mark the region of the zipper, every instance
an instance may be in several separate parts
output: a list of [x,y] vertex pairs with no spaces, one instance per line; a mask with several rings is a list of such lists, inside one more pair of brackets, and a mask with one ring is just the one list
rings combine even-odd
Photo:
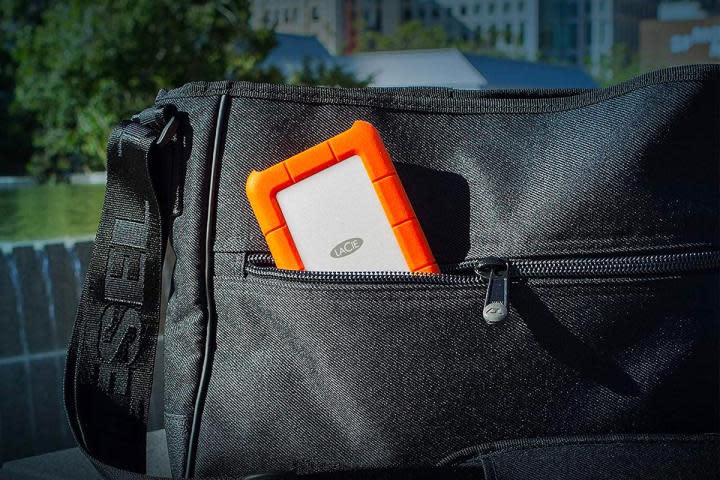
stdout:
[[263,253],[253,253],[247,255],[244,270],[246,274],[266,278],[288,281],[297,281],[315,283],[370,284],[380,283],[454,285],[483,285],[484,281],[478,276],[472,275],[473,265],[465,266],[462,270],[454,269],[452,273],[443,273],[439,274],[384,271],[351,272],[331,271],[307,271],[285,270],[276,268],[271,255]]
[[486,295],[483,308],[483,318],[489,324],[501,323],[508,315],[510,280],[518,278],[526,279],[539,278],[547,279],[646,276],[660,276],[683,273],[708,271],[720,269],[720,250],[705,250],[703,251],[649,255],[539,259],[507,259],[492,257],[464,261],[448,268],[445,273],[435,274],[400,272],[339,272],[282,270],[275,268],[271,254],[253,253],[246,257],[245,274],[278,280],[317,283],[356,284],[382,284],[386,283],[469,286],[486,286]]
[[484,271],[487,279],[486,296],[483,308],[483,319],[490,325],[501,322],[507,317],[508,307],[509,262],[498,258],[487,259],[483,264],[479,264],[474,268],[482,276]]

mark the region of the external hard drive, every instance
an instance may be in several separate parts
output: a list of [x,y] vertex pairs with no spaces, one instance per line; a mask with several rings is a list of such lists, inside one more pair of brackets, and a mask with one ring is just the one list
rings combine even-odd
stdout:
[[248,197],[278,268],[296,270],[321,271],[395,271],[439,273],[438,267],[392,162],[375,128],[368,122],[356,121],[350,129],[262,171],[253,171],[248,178],[246,188]]

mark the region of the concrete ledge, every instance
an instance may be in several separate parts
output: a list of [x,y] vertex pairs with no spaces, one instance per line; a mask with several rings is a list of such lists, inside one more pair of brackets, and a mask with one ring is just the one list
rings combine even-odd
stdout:
[[71,174],[69,177],[69,181],[71,184],[84,185],[98,185],[105,184],[107,179],[106,172],[90,172],[92,173]]
[[38,183],[36,181],[34,178],[26,176],[0,176],[0,190],[8,190],[18,188],[22,188],[34,186]]
[[[89,173],[80,173],[70,174],[67,178],[70,184],[79,185],[104,185],[106,182],[106,172],[91,172]],[[0,190],[8,190],[31,187],[38,185],[37,181],[34,177],[28,176],[0,176]]]

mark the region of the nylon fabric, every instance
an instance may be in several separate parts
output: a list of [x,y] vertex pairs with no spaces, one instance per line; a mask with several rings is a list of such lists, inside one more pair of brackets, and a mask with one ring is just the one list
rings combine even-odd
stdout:
[[[299,152],[349,127],[356,118],[370,121],[381,133],[438,261],[446,267],[488,256],[508,258],[565,258],[717,250],[720,246],[720,66],[706,65],[665,69],[604,90],[481,92],[429,88],[345,89],[262,85],[239,82],[194,83],[158,94],[155,108],[141,113],[115,133],[110,141],[106,202],[69,352],[66,397],[70,419],[81,443],[108,478],[142,478],[144,459],[145,408],[159,311],[159,269],[167,232],[177,258],[165,326],[166,426],[173,476],[180,476],[191,459],[196,477],[232,477],[277,470],[293,471],[311,478],[441,476],[449,473],[429,466],[452,457],[451,472],[478,478],[512,479],[535,473],[542,478],[587,478],[590,473],[628,478],[653,478],[668,473],[700,478],[718,466],[704,457],[719,453],[717,438],[700,434],[720,430],[718,332],[720,308],[718,271],[671,273],[662,277],[632,275],[610,278],[514,279],[510,286],[510,314],[504,322],[490,326],[482,321],[484,285],[340,284],[271,280],[249,273],[247,253],[267,250],[243,191],[247,175]],[[179,122],[177,138],[162,150],[152,145],[170,111]],[[219,152],[217,198],[209,198],[212,152]],[[550,437],[535,448],[510,448],[510,439]],[[197,453],[189,460],[188,447],[196,412]],[[494,445],[473,459],[463,454],[477,444]],[[209,358],[207,389],[200,385],[204,360]],[[219,101],[227,95],[227,118],[219,118]],[[106,370],[131,365],[130,376]],[[205,244],[208,220],[214,235]],[[204,271],[216,275],[206,285]]]
[[410,197],[438,262],[449,263],[485,256],[523,257],[641,251],[718,245],[718,163],[709,153],[717,149],[717,82],[684,82],[649,85],[581,108],[551,113],[456,114],[420,112],[355,105],[318,104],[242,97],[234,99],[228,129],[229,144],[223,161],[215,247],[217,251],[260,251],[267,250],[242,189],[250,170],[265,168],[349,127],[355,119],[366,119],[378,128]]
[[[707,393],[718,382],[717,325],[709,320],[720,314],[716,295],[709,286],[718,282],[717,275],[686,279],[678,289],[676,278],[627,284],[615,282],[512,285],[511,311],[507,321],[490,329],[482,320],[482,287],[352,286],[310,285],[258,279],[249,274],[246,279],[215,279],[219,318],[214,366],[200,443],[215,448],[199,452],[198,469],[211,475],[236,468],[240,471],[291,470],[303,472],[384,466],[431,465],[453,452],[481,440],[617,432],[675,432],[702,431],[718,423],[718,399]],[[217,451],[230,453],[231,464],[217,461]],[[687,313],[705,311],[702,320]],[[672,297],[658,294],[673,288]]]
[[613,437],[568,438],[488,445],[481,447],[484,453],[462,463],[466,465],[482,465],[486,480],[516,480],[532,478],[538,480],[570,479],[615,480],[646,480],[675,478],[692,479],[702,479],[717,478],[720,474],[720,443],[717,436],[704,435],[690,436],[623,436]]
[[169,299],[165,329],[165,382],[167,393],[165,403],[165,422],[173,476],[182,477],[188,444],[194,403],[196,398],[203,357],[207,314],[203,277],[205,234],[205,225],[210,162],[219,98],[190,99],[183,106],[182,112],[185,116],[182,124],[183,158],[178,169],[183,173],[179,177],[184,179],[181,191],[182,211],[178,212],[172,224],[171,240],[177,257],[173,276],[172,293]]
[[73,433],[84,451],[98,462],[141,473],[145,468],[145,440],[149,399],[152,383],[152,374],[159,324],[160,304],[159,300],[164,237],[161,225],[161,212],[152,180],[151,152],[156,135],[154,131],[135,123],[125,123],[113,131],[108,145],[108,182],[99,229],[95,241],[70,344],[65,377],[65,403]]
[[216,284],[217,345],[199,440],[197,471],[203,474],[259,471],[280,466],[300,471],[430,463],[467,444],[513,437],[621,432],[697,432],[718,430],[717,376],[717,274],[592,286],[577,284],[512,288],[509,322],[492,332],[480,321],[484,291],[421,291],[361,293],[355,285],[342,297],[318,285],[270,287],[242,276],[242,253],[267,249],[242,191],[248,172],[266,167],[345,129],[357,118],[371,121],[381,133],[439,262],[450,264],[484,256],[535,257],[623,254],[718,248],[720,171],[718,164],[718,71],[716,67],[666,70],[609,90],[503,98],[503,94],[425,89],[342,90],[232,84],[198,84],[169,92],[159,101],[177,103],[186,95],[195,100],[222,94],[232,95],[218,194],[213,269],[228,276]]

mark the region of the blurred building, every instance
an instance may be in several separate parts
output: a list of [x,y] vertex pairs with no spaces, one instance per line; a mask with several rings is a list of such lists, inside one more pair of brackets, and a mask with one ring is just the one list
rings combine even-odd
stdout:
[[252,22],[255,27],[274,27],[278,33],[313,35],[333,54],[354,52],[362,28],[391,35],[402,22],[418,21],[427,26],[441,26],[452,40],[480,40],[504,53],[532,60],[538,56],[538,0],[482,0],[476,1],[454,0],[254,0]]
[[276,67],[289,77],[301,69],[306,60],[312,65],[339,66],[361,78],[371,78],[370,86],[389,87],[406,86],[445,87],[462,89],[555,88],[593,88],[597,84],[580,68],[547,64],[466,53],[454,48],[427,49],[392,51],[363,52],[342,56],[332,56],[314,36],[287,34],[277,34],[278,44],[265,59],[264,64]]
[[[658,0],[385,0],[254,0],[252,22],[256,26],[274,27],[278,33],[313,35],[333,54],[350,53],[355,50],[362,28],[391,35],[401,23],[418,20],[425,26],[441,26],[452,40],[477,41],[511,57],[533,60],[543,58],[550,61],[582,66],[589,62],[596,69],[604,56],[610,53],[614,44],[624,44],[632,54],[639,49],[639,25],[642,19],[655,18]],[[703,9],[718,4],[720,0],[702,0]]]
[[277,44],[275,48],[269,52],[263,63],[265,65],[271,65],[278,68],[282,72],[285,77],[289,77],[302,68],[305,61],[310,61],[313,66],[319,64],[332,65],[338,61],[315,36],[307,35],[283,34],[277,33],[276,38]]
[[720,63],[720,10],[719,2],[672,2],[658,5],[657,19],[645,20],[640,24],[640,63],[647,68],[694,63]]
[[347,1],[343,0],[254,0],[252,6],[252,14],[251,21],[254,28],[267,27],[274,27],[277,33],[282,33],[309,35],[315,36],[332,54],[340,54],[345,43],[347,23]]
[[365,52],[346,56],[341,59],[343,66],[361,77],[372,76],[371,86],[388,87],[408,86],[429,87],[447,87],[461,89],[512,89],[519,88],[532,89],[555,88],[593,88],[597,86],[592,78],[580,68],[547,64],[466,53],[453,48],[441,49]]
[[377,0],[253,0],[251,24],[256,28],[263,27],[274,27],[276,32],[281,33],[307,35],[315,36],[331,54],[339,54],[353,50],[359,33],[358,28],[361,24],[374,31],[390,34],[400,22],[400,0],[385,1]]
[[673,2],[664,2],[659,4],[657,8],[657,20],[665,21],[701,20],[702,19],[707,18],[708,14],[699,1],[675,1]]
[[413,86],[434,87],[443,87],[463,89],[471,89],[488,88],[488,81],[466,58],[461,52],[453,48],[441,48],[443,49],[364,52],[350,55],[342,58],[343,66],[360,77],[372,77],[371,86],[386,87]]
[[614,44],[624,44],[632,54],[639,49],[639,25],[641,20],[655,17],[657,5],[656,0],[540,0],[539,12],[540,18],[540,34],[539,47],[544,58],[571,64],[582,65],[588,62],[595,70],[603,57],[611,53]]
[[720,0],[698,0],[701,5],[703,9],[711,15],[716,15],[720,14]]
[[399,2],[401,22],[416,20],[428,26],[441,26],[447,33],[450,38],[463,41],[479,41],[505,54],[532,60],[538,57],[538,0],[486,0],[478,1],[456,0],[406,0]]

